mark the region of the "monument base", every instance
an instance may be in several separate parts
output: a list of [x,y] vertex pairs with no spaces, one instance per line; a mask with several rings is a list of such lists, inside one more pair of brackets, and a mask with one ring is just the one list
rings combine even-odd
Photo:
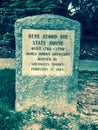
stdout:
[[22,103],[20,105],[19,102],[16,102],[16,110],[19,111],[24,111],[30,109],[28,108],[32,108],[32,106],[35,106],[39,108],[43,108],[44,107],[50,110],[55,113],[60,114],[64,113],[63,112],[67,114],[72,113],[77,113],[77,103],[75,102],[70,103],[66,102],[61,98],[57,100],[47,101],[43,100],[38,97],[37,98],[32,100],[28,99],[24,101],[20,102]]

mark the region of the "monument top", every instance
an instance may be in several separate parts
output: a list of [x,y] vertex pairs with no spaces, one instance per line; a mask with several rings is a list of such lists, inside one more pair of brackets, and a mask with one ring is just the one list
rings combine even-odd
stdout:
[[48,29],[52,30],[54,29],[54,30],[58,29],[56,30],[61,30],[70,29],[68,30],[72,29],[76,30],[76,27],[79,27],[80,29],[80,23],[78,21],[67,18],[63,16],[56,15],[50,14],[42,14],[42,15],[30,16],[20,19],[17,20],[15,24],[15,26],[17,26],[19,22],[19,26],[21,26],[21,27],[26,29],[30,28],[37,29],[43,29],[48,30],[46,29],[50,30]]

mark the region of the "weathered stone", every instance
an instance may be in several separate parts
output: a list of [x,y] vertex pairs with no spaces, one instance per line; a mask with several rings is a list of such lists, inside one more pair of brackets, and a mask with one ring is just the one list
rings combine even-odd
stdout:
[[[22,111],[29,108],[30,107],[35,104],[36,106],[40,107],[44,106],[51,110],[55,112],[61,113],[63,112],[67,113],[76,111],[77,103],[77,95],[76,97],[77,89],[78,65],[79,58],[80,42],[80,25],[77,21],[71,20],[62,16],[46,14],[44,15],[39,15],[25,18],[17,20],[15,24],[15,28],[16,48],[16,110],[21,111]],[[45,60],[45,61],[42,60],[41,62],[37,60],[38,56],[41,51],[47,53],[45,52],[50,53],[52,54],[46,55],[46,59],[48,57],[52,58],[56,58],[56,61],[51,60],[49,61]],[[41,71],[39,70],[35,71],[33,66],[31,64],[31,63],[35,63],[36,61],[35,69],[37,65],[38,67],[38,63],[43,63],[48,64],[48,67],[44,66],[48,69],[47,72],[42,70]],[[43,38],[43,34],[54,34],[58,37],[55,40],[50,38],[47,39]],[[40,45],[36,45],[32,42],[35,40],[40,41],[44,39],[46,44]],[[54,49],[50,44],[50,40],[53,41],[61,41],[64,43],[56,43],[59,45],[54,45]],[[56,70],[54,69],[57,69],[57,65],[55,66],[54,67],[52,63],[62,63],[59,68],[62,68],[62,70]],[[61,53],[61,52],[65,55],[63,56],[53,56],[53,50],[57,53]],[[49,47],[52,49],[49,51],[43,50],[43,47]],[[33,47],[39,47],[39,46],[42,48],[38,50],[30,49]],[[40,35],[33,38],[32,34],[36,34],[36,33]],[[64,48],[58,51],[56,49],[57,47],[61,47]],[[60,34],[61,35],[65,34],[65,38],[60,38]],[[32,53],[34,52],[38,53],[33,55],[28,53]],[[45,55],[41,56],[40,57],[40,58],[44,57],[45,59]],[[54,70],[51,70],[50,71],[51,66]],[[33,70],[32,72],[31,67]],[[63,53],[65,52],[66,54]]]

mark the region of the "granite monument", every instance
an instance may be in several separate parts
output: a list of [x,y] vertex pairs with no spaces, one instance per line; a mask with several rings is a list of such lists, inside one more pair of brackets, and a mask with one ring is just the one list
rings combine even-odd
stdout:
[[77,96],[78,84],[77,80],[78,76],[78,66],[80,50],[80,28],[81,26],[79,22],[69,19],[65,17],[56,15],[49,14],[45,14],[43,15],[39,15],[28,17],[26,17],[22,19],[18,19],[15,24],[15,29],[16,51],[16,110],[18,111],[22,111],[28,109],[33,105],[35,105],[39,107],[43,107],[44,106],[53,111],[58,113],[67,112],[65,113],[75,112],[77,109]]

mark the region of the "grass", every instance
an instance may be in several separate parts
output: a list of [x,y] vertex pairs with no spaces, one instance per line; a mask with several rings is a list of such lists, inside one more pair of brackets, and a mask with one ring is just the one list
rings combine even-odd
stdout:
[[[46,130],[44,129],[50,130],[48,129],[61,130],[70,130],[73,124],[72,120],[75,119],[79,126],[79,130],[96,130],[98,129],[98,125],[96,124],[89,124],[91,125],[80,123],[80,116],[78,115],[71,114],[67,117],[65,113],[63,113],[60,115],[55,114],[46,108],[45,107],[41,108],[38,108],[34,106],[27,111],[23,113],[15,111],[15,70],[9,69],[2,69],[4,70],[0,70],[0,130],[21,130],[23,126],[24,126],[29,123],[29,122],[35,124],[33,123],[41,124],[41,129],[39,130]],[[80,74],[81,76],[79,77],[85,78],[85,81],[87,76],[91,77],[92,73],[88,73],[82,72]],[[84,73],[86,74],[83,74]]]
[[15,70],[7,69],[3,69],[5,70],[0,70],[0,104],[3,104],[2,107],[5,106],[9,108],[10,109],[15,109]]
[[9,110],[11,109],[5,108],[3,107],[2,109],[2,106],[0,106],[0,130],[20,130],[22,125],[22,113],[17,112],[13,111]]
[[2,69],[4,70],[0,70],[0,130],[16,130],[20,129],[21,124],[22,120],[22,113],[16,112],[15,111],[15,70],[7,69]]

